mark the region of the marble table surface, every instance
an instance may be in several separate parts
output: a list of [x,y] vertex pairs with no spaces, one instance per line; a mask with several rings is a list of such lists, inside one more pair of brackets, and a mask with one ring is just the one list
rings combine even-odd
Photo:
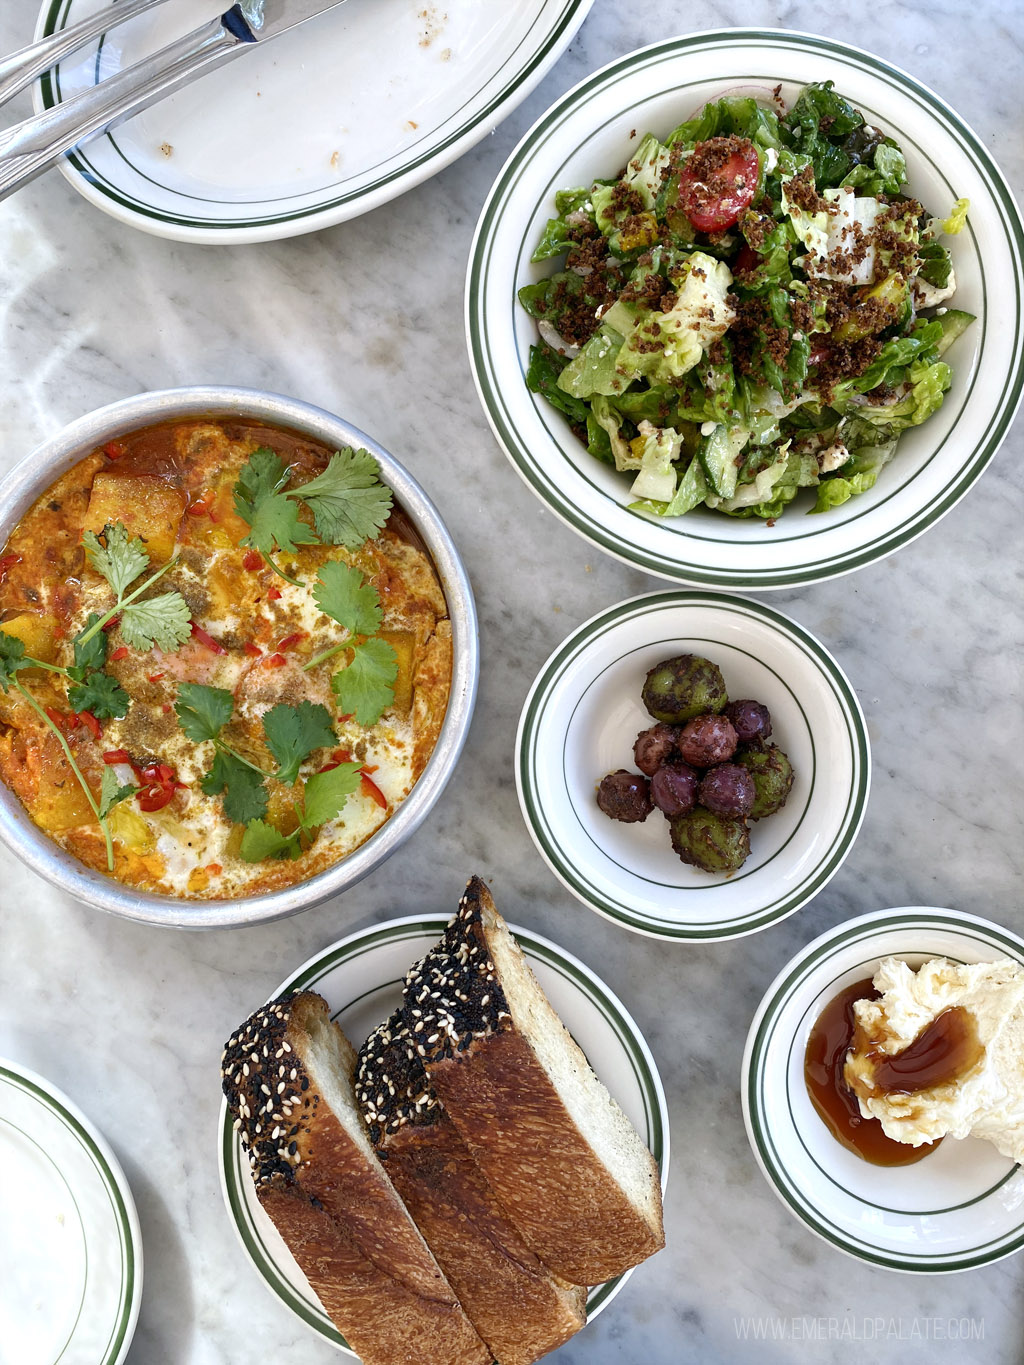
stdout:
[[[934,529],[889,560],[832,583],[767,595],[833,649],[857,689],[867,716],[876,770],[866,821],[847,864],[812,904],[785,922],[737,943],[667,947],[604,922],[564,892],[536,853],[520,816],[511,766],[515,725],[532,677],[555,644],[596,610],[659,583],[604,556],[555,520],[516,477],[492,438],[474,394],[460,332],[464,268],[475,219],[494,175],[523,131],[564,90],[609,59],[677,30],[748,24],[803,29],[869,47],[941,93],[975,129],[1021,196],[1020,90],[1024,84],[1021,9],[991,0],[735,3],[598,0],[571,47],[528,99],[463,159],[396,201],[350,223],[289,241],[236,249],[176,245],[116,224],[51,173],[0,207],[0,471],[69,420],[118,397],[177,384],[230,382],[290,393],[337,412],[375,436],[428,486],[466,559],[480,610],[483,673],[475,721],[456,777],[420,831],[382,868],[342,898],[287,921],[231,932],[165,932],[104,916],[56,893],[0,848],[0,1053],[40,1072],[66,1091],[109,1137],[132,1185],[140,1216],[147,1267],[132,1365],[202,1365],[258,1359],[326,1365],[339,1358],[272,1298],[244,1258],[222,1204],[217,1175],[218,1054],[223,1038],[297,963],[351,930],[414,911],[449,913],[471,871],[487,876],[507,917],[551,936],[598,970],[637,1018],[658,1060],[671,1106],[673,1159],[667,1207],[668,1249],[638,1271],[609,1310],[556,1356],[562,1365],[694,1361],[892,1361],[1019,1361],[1024,1320],[1024,1258],[941,1279],[874,1270],[820,1243],[780,1205],[757,1169],[743,1130],[737,1081],[746,1028],[763,991],[784,962],[813,936],[855,914],[892,905],[950,905],[1023,930],[1021,817],[1024,429],[1018,422],[979,486]],[[0,4],[0,53],[29,41],[38,6],[31,0]],[[796,1319],[798,1340],[749,1340],[755,1319],[779,1336]],[[979,1347],[948,1339],[966,1317]]]

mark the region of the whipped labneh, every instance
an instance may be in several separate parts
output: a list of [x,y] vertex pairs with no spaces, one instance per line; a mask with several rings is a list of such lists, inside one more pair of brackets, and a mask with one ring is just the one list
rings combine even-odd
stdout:
[[[881,998],[860,1000],[855,1003],[856,1030],[843,1072],[847,1083],[856,1094],[862,1115],[878,1119],[888,1137],[915,1147],[948,1136],[961,1139],[970,1135],[991,1141],[1002,1155],[1024,1162],[1024,968],[1008,960],[959,966],[941,958],[927,962],[916,971],[894,956],[882,961],[872,981]],[[955,1023],[960,1029],[958,1070],[933,1084],[893,1083],[891,1074],[901,1053],[931,1036],[936,1042],[930,1052],[942,1051],[942,1032]],[[887,1084],[880,1078],[890,1072]]]

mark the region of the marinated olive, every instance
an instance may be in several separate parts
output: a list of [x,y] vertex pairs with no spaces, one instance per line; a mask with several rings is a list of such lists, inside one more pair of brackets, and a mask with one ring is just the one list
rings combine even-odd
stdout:
[[658,723],[638,735],[633,747],[634,761],[643,773],[651,777],[674,754],[678,737],[678,728],[662,723]]
[[645,820],[653,808],[650,795],[650,784],[647,777],[621,769],[605,776],[599,785],[597,793],[597,803],[602,811],[615,820],[631,823]]
[[729,875],[738,870],[750,852],[749,831],[744,820],[715,813],[697,805],[693,810],[673,818],[670,822],[671,840],[673,848],[682,861],[710,873]]
[[745,768],[752,778],[755,789],[755,799],[750,813],[753,818],[758,819],[771,815],[783,807],[792,788],[794,776],[792,766],[786,754],[774,744],[745,747],[736,757],[736,763]]
[[661,722],[681,724],[703,714],[721,712],[727,703],[728,698],[722,673],[717,665],[704,658],[690,654],[683,654],[663,661],[648,672],[642,691],[642,700],[650,714]]
[[650,788],[653,804],[667,816],[672,817],[690,810],[695,805],[700,775],[685,762],[675,761],[663,765],[652,775]]
[[684,761],[698,767],[707,767],[727,761],[735,752],[738,742],[736,732],[731,722],[725,716],[705,714],[688,721],[680,733],[678,744],[679,752]]
[[735,729],[740,743],[746,743],[758,740],[766,740],[771,734],[772,729],[770,713],[767,707],[755,700],[745,699],[730,702],[725,708],[723,714],[729,718]]
[[707,770],[700,783],[697,799],[702,806],[718,814],[736,817],[744,817],[750,814],[754,805],[756,794],[754,781],[746,769],[735,763],[723,763]]

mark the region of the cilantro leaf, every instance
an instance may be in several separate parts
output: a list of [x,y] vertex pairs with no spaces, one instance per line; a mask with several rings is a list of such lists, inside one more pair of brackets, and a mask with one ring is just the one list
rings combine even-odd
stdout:
[[250,532],[241,542],[269,556],[276,547],[287,553],[294,552],[299,545],[315,543],[317,538],[312,529],[299,519],[299,510],[281,491],[289,477],[289,471],[276,453],[268,448],[259,448],[242,467],[234,491],[234,507],[236,512],[250,527]]
[[320,610],[341,625],[352,635],[374,635],[380,629],[382,613],[377,592],[358,569],[336,561],[329,561],[320,568],[319,579],[313,590],[313,596]]
[[116,805],[134,795],[138,788],[132,784],[120,785],[112,767],[106,766],[102,772],[99,811],[99,815],[101,819],[105,818]]
[[189,639],[191,632],[191,612],[183,597],[175,590],[151,598],[131,603],[123,608],[120,619],[121,636],[130,647],[149,651],[155,643],[161,650],[170,651]]
[[382,639],[373,638],[355,648],[353,659],[347,667],[335,673],[332,678],[332,689],[342,712],[353,714],[360,725],[374,725],[394,700],[394,684],[398,671],[397,656],[392,646]]
[[304,809],[302,824],[305,829],[311,830],[336,818],[344,807],[348,797],[359,787],[361,764],[349,762],[310,776],[305,783],[303,793]]
[[278,780],[289,785],[297,780],[301,764],[315,749],[332,745],[337,741],[328,711],[323,705],[303,701],[297,707],[282,703],[274,706],[263,716],[263,726],[268,745],[279,765]]
[[287,856],[297,860],[301,852],[296,831],[291,835],[285,836],[261,819],[254,819],[249,821],[240,845],[240,857],[247,862],[257,862],[269,858],[281,858]]
[[6,694],[16,672],[27,665],[25,661],[25,646],[21,640],[0,630],[0,686]]
[[231,692],[227,689],[186,682],[179,685],[175,710],[181,728],[189,739],[197,743],[215,739],[233,713],[234,700]]
[[232,753],[218,750],[210,770],[202,779],[201,788],[206,795],[214,796],[224,792],[223,809],[228,818],[237,824],[260,819],[267,812],[267,795],[262,776],[244,763]]
[[131,537],[123,524],[118,522],[104,526],[102,534],[103,542],[93,531],[84,531],[82,539],[86,555],[91,566],[106,579],[120,601],[128,587],[149,565],[150,558],[141,539],[137,537]]
[[380,482],[378,462],[367,450],[346,447],[333,455],[326,470],[315,478],[285,496],[304,500],[312,511],[317,530],[323,542],[357,549],[366,539],[374,539],[386,522],[392,505],[392,493]]
[[127,714],[130,698],[114,677],[103,671],[92,671],[81,684],[70,687],[67,694],[70,707],[77,712],[88,711],[99,720],[122,718]]
[[88,615],[86,625],[74,640],[74,664],[67,669],[68,677],[75,681],[81,682],[91,670],[103,668],[106,662],[108,645],[107,635],[101,630],[95,633],[83,643],[83,636],[99,622],[103,619],[99,613],[93,612]]

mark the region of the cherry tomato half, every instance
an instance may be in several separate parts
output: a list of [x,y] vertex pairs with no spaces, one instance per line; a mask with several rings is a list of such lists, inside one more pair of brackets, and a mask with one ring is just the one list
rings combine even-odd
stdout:
[[735,225],[740,216],[751,203],[757,188],[759,169],[758,153],[753,143],[746,139],[717,137],[696,144],[693,154],[683,165],[679,178],[679,206],[696,229],[703,232],[718,232]]
[[143,812],[153,812],[161,810],[173,799],[175,790],[173,785],[154,782],[140,789],[136,794],[139,807]]

